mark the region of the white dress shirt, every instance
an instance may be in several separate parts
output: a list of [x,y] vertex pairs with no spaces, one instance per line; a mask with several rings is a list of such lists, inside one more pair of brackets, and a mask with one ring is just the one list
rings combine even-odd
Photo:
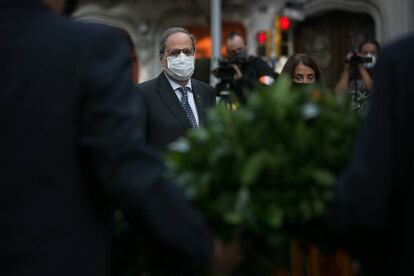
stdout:
[[[190,89],[188,95],[188,101],[193,113],[196,120],[198,127],[199,125],[199,121],[198,114],[195,102],[193,90],[192,92],[191,78],[185,87],[191,88]],[[182,87],[182,86],[173,80],[164,72],[168,80],[176,95],[180,102],[182,96],[180,91],[176,89]]]

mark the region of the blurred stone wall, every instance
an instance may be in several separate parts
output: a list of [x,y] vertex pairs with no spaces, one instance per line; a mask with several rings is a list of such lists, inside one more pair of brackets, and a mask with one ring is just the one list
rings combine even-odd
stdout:
[[[210,21],[210,0],[176,0],[172,1],[162,0],[80,0],[80,5],[73,15],[76,20],[99,22],[120,27],[127,31],[134,43],[139,63],[140,82],[157,76],[161,70],[158,55],[158,41],[161,34],[166,28],[174,26],[186,26],[193,25],[208,26]],[[344,11],[367,14],[374,20],[376,39],[383,43],[390,42],[413,31],[414,27],[414,0],[291,0],[291,1],[303,3],[306,18],[333,11]],[[248,48],[249,53],[255,54],[257,46],[256,37],[257,32],[261,30],[272,30],[275,16],[281,13],[282,8],[287,0],[222,0],[222,16],[223,20],[240,22],[246,28]]]

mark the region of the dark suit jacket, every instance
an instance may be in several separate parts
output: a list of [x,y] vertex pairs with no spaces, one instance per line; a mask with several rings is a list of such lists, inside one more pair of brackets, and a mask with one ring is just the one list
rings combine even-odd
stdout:
[[343,176],[338,186],[335,210],[338,222],[347,235],[358,237],[358,246],[369,258],[374,270],[373,275],[378,275],[378,270],[381,266],[385,275],[414,275],[414,129],[413,125],[414,111],[414,92],[412,78],[412,70],[414,63],[414,37],[412,36],[389,47],[382,52],[374,76],[375,81],[372,105],[367,118],[360,132],[357,142],[353,159]]
[[[143,99],[143,116],[142,116],[146,140],[149,144],[163,151],[165,150],[168,144],[180,137],[185,135],[186,131],[191,128],[190,122],[167,78],[163,71],[157,78],[137,85],[137,91]],[[207,109],[215,104],[215,95],[212,87],[198,80],[191,79],[193,93],[196,106],[198,113],[200,126],[206,123]]]
[[110,263],[112,226],[111,221],[111,205],[122,207],[138,226],[145,224],[166,244],[180,251],[188,259],[191,268],[203,266],[210,257],[212,244],[210,235],[203,221],[197,213],[190,208],[181,191],[176,186],[166,182],[161,176],[163,169],[162,162],[145,146],[141,128],[138,124],[139,102],[133,88],[128,42],[120,32],[104,26],[71,22],[67,19],[53,14],[35,0],[0,0],[0,232],[0,276],[29,275],[33,276],[60,275],[108,275]]

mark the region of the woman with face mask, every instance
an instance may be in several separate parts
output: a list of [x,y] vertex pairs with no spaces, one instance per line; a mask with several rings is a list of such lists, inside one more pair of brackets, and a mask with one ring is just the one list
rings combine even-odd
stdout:
[[368,100],[373,87],[373,80],[371,76],[372,70],[377,62],[380,46],[378,42],[374,40],[367,40],[359,44],[358,53],[353,53],[355,52],[348,53],[345,59],[345,65],[339,81],[335,89],[339,93],[349,91],[352,95],[352,102],[354,110],[364,113],[366,112]]
[[282,70],[281,75],[288,75],[291,79],[295,87],[296,86],[306,86],[310,84],[320,84],[321,80],[321,75],[320,70],[315,61],[311,58],[310,58],[308,54],[304,53],[299,53],[291,56],[286,62]]

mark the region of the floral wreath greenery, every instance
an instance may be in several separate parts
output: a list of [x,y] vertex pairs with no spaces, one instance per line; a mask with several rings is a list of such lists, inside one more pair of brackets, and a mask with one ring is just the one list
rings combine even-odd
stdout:
[[244,242],[245,256],[240,275],[269,275],[274,266],[289,265],[287,244],[305,224],[326,218],[329,203],[333,197],[333,187],[337,176],[347,163],[351,154],[354,137],[359,121],[356,113],[352,111],[349,99],[315,87],[300,91],[294,88],[288,78],[281,77],[279,81],[270,87],[261,87],[249,97],[247,104],[231,111],[225,104],[220,104],[210,111],[207,126],[190,132],[187,137],[181,139],[173,144],[167,158],[170,170],[191,199],[207,219],[216,235],[227,241],[240,236]]

